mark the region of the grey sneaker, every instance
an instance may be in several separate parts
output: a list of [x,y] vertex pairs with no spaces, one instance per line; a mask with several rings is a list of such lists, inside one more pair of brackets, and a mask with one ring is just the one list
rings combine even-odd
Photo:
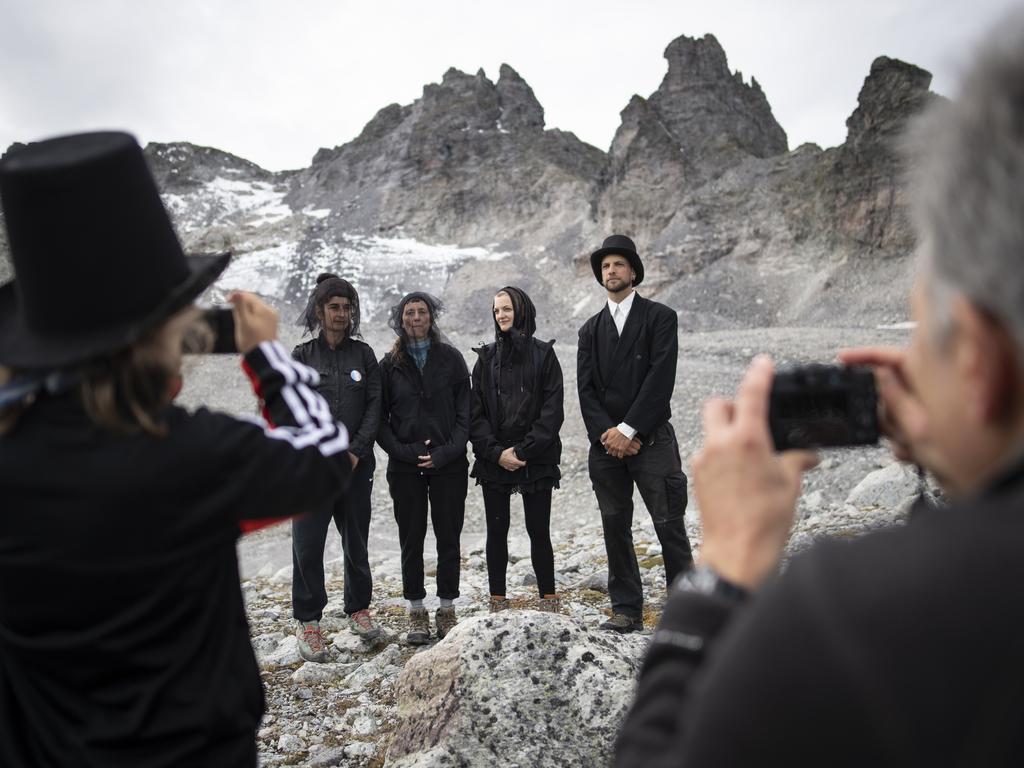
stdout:
[[439,607],[435,614],[435,620],[437,628],[437,635],[439,639],[443,639],[448,633],[452,629],[456,626],[457,621],[454,607]]
[[362,609],[352,614],[348,620],[350,630],[365,640],[370,641],[377,639],[381,634],[382,631],[380,626],[373,618],[367,609]]
[[642,617],[632,617],[622,614],[614,613],[611,617],[600,625],[600,629],[615,631],[621,633],[626,633],[639,631],[643,629],[643,621]]
[[326,663],[329,659],[325,641],[317,621],[301,622],[300,620],[296,633],[299,654],[305,660],[318,663]]
[[407,642],[412,645],[423,645],[429,643],[430,637],[430,631],[429,614],[426,608],[414,608],[409,611],[410,628],[407,634]]

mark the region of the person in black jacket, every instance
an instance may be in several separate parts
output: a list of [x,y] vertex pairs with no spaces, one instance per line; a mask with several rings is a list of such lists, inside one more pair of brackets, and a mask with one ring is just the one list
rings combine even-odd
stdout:
[[319,372],[319,390],[330,406],[333,418],[345,424],[350,434],[349,456],[354,467],[348,491],[332,505],[292,520],[293,563],[292,602],[300,654],[305,660],[326,662],[329,656],[318,624],[328,600],[324,584],[323,556],[327,532],[332,518],[342,538],[344,558],[344,608],[351,630],[371,642],[382,632],[368,610],[372,595],[372,580],[367,551],[375,459],[373,449],[380,421],[381,390],[379,366],[372,348],[359,338],[359,297],[354,287],[347,281],[329,273],[319,275],[307,307],[301,318],[310,334],[320,331],[314,338],[295,347],[292,357]]
[[590,258],[595,277],[607,291],[607,305],[579,330],[577,381],[581,411],[591,445],[587,464],[601,513],[608,563],[612,617],[600,627],[622,633],[642,629],[643,596],[642,585],[631,533],[634,484],[639,488],[661,544],[668,584],[693,562],[684,523],[687,500],[687,479],[682,469],[676,437],[670,420],[678,349],[676,313],[666,306],[640,297],[634,289],[644,278],[643,264],[630,238],[613,234]]
[[398,337],[391,351],[380,361],[383,399],[378,441],[389,456],[387,478],[400,538],[404,597],[410,602],[410,630],[406,638],[410,644],[426,644],[430,638],[429,617],[423,603],[425,597],[423,553],[429,503],[430,517],[437,543],[437,594],[441,603],[435,615],[438,638],[443,638],[456,622],[453,600],[459,596],[461,537],[468,486],[466,449],[470,411],[470,376],[461,352],[443,342],[436,322],[441,310],[440,301],[426,293],[416,292],[405,295],[393,310],[390,324]]
[[912,515],[907,525],[846,541],[824,542],[792,560],[781,577],[775,574],[792,522],[803,473],[815,458],[802,452],[774,454],[767,424],[772,362],[758,358],[749,369],[733,402],[717,398],[704,405],[705,444],[692,463],[703,526],[701,565],[675,586],[644,663],[635,703],[621,731],[616,767],[642,768],[765,765],[816,766],[1018,766],[1024,764],[1024,603],[1017,592],[1024,575],[1024,159],[1024,16],[1018,14],[985,40],[954,101],[932,100],[905,140],[912,164],[911,209],[921,245],[910,309],[916,324],[908,347],[844,350],[841,361],[875,368],[882,423],[896,459],[925,467],[936,477],[951,504]]
[[200,315],[191,303],[226,267],[230,255],[184,256],[138,143],[126,133],[94,133],[41,141],[10,152],[0,161],[0,191],[16,277],[0,289],[0,765],[11,768],[30,766],[110,766],[257,765],[256,736],[265,702],[240,587],[235,543],[249,524],[326,505],[342,492],[350,471],[347,434],[315,391],[316,372],[295,362],[275,339],[278,315],[251,295],[234,294],[235,341],[272,428],[201,409],[191,412],[170,403],[174,380],[180,373],[183,339]]
[[472,374],[473,387],[470,434],[476,460],[471,474],[482,488],[487,526],[486,552],[492,611],[507,607],[506,591],[507,539],[510,522],[510,496],[521,493],[542,610],[557,610],[553,552],[549,530],[552,490],[558,487],[561,446],[559,431],[563,421],[563,376],[552,344],[535,339],[536,310],[527,293],[509,285],[498,291],[492,304],[496,341],[475,350],[479,355]]

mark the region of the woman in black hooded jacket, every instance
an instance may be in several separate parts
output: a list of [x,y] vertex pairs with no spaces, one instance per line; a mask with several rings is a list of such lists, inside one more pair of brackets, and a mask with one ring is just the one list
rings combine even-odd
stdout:
[[471,474],[482,488],[487,526],[486,550],[492,611],[506,607],[507,538],[509,529],[511,495],[522,495],[527,529],[531,542],[531,559],[537,579],[541,610],[557,610],[553,557],[549,528],[552,490],[558,487],[561,444],[558,433],[563,422],[563,375],[552,344],[535,339],[536,310],[526,292],[508,285],[497,292],[492,307],[496,341],[475,350],[479,356],[473,371],[470,436],[476,460]]

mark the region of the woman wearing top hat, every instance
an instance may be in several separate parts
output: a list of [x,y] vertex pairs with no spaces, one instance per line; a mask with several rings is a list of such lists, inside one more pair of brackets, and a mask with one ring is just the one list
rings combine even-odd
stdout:
[[469,428],[470,376],[461,352],[443,341],[436,322],[442,306],[436,298],[422,291],[408,294],[393,308],[390,324],[397,336],[394,346],[380,361],[382,388],[382,410],[378,441],[389,457],[386,475],[400,536],[403,595],[409,602],[410,627],[406,639],[411,644],[426,644],[430,638],[429,616],[423,602],[425,597],[423,553],[429,509],[437,547],[437,595],[441,603],[435,614],[437,637],[442,639],[457,623],[453,602],[459,595],[461,549],[460,542],[468,483],[466,449]]
[[482,488],[487,528],[486,552],[492,611],[506,608],[507,539],[510,522],[510,499],[514,493],[522,496],[527,531],[531,541],[531,559],[536,577],[542,610],[556,610],[553,553],[549,530],[552,490],[558,487],[561,444],[558,433],[563,422],[563,375],[552,345],[534,338],[537,311],[527,293],[508,285],[497,292],[492,307],[496,342],[474,350],[479,354],[472,375],[471,439],[476,460],[471,474]]
[[290,430],[274,430],[201,409],[191,413],[169,404],[172,380],[180,368],[183,338],[198,316],[191,303],[227,265],[228,255],[187,257],[182,253],[138,144],[125,133],[69,136],[28,145],[0,160],[0,190],[16,278],[0,288],[0,673],[0,765],[180,766],[256,764],[255,734],[264,708],[263,690],[248,633],[235,552],[239,531],[247,522],[293,513],[331,502],[350,474],[347,435],[315,391],[316,373],[293,361],[276,339],[276,313],[250,295],[233,295],[236,343],[269,420]]

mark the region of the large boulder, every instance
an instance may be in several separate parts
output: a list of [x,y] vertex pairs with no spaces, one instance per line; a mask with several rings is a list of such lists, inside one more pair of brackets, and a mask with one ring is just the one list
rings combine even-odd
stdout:
[[585,767],[604,765],[610,761],[615,736],[634,694],[636,674],[647,643],[646,637],[594,631],[566,616],[528,611],[513,611],[463,621],[439,645],[410,659],[398,682],[398,724],[385,765],[397,768],[504,764],[510,768]]

